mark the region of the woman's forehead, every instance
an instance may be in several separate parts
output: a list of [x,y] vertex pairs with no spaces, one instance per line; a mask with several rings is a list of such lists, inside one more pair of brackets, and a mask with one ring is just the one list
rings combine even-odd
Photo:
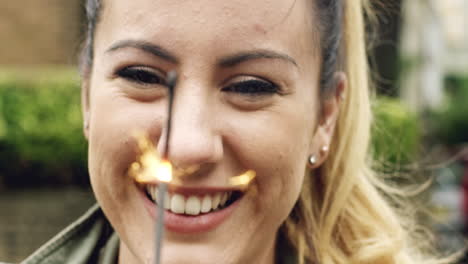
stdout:
[[240,23],[256,22],[260,21],[265,24],[277,25],[289,18],[295,18],[294,9],[303,11],[308,0],[234,0],[224,1],[202,0],[134,0],[130,1],[126,0],[104,0],[104,6],[108,12],[121,15],[124,14],[128,17],[138,18],[141,22],[143,18],[149,16],[153,17],[155,16],[171,18],[176,18],[182,22],[190,21],[194,23],[203,25],[214,22],[223,22],[227,21],[231,22]]
[[[195,47],[197,43],[211,43],[211,46],[230,47],[236,49],[235,45],[261,47],[265,48],[276,47],[282,49],[292,49],[302,46],[307,49],[311,49],[312,14],[306,0],[235,0],[223,1],[201,0],[106,0],[104,4],[104,8],[96,39],[104,40],[107,46],[116,41],[124,39],[141,39],[152,42],[154,40],[158,41],[171,40],[168,45],[176,44],[182,47],[190,46]],[[306,50],[301,49],[302,55]]]

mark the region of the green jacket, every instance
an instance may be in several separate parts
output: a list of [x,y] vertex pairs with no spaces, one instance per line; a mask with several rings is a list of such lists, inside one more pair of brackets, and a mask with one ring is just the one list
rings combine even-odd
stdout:
[[107,264],[113,264],[117,263],[119,241],[118,237],[110,225],[99,206],[96,204],[91,208],[82,216],[76,221],[61,232],[40,248],[34,253],[21,263],[24,264],[88,264],[92,263]]
[[[104,215],[97,203],[76,221],[52,239],[21,263],[26,264],[90,264],[94,263],[103,264],[116,264],[118,255],[119,239]],[[277,254],[278,258],[276,262],[279,264],[294,264],[298,263],[293,254],[286,254],[293,252],[281,238],[278,242],[278,249],[282,249]]]

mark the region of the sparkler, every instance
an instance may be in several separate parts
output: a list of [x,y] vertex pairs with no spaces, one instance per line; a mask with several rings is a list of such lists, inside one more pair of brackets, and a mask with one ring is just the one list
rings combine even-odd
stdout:
[[[147,135],[140,133],[135,134],[141,155],[138,156],[136,161],[129,168],[129,175],[135,179],[135,181],[144,184],[158,184],[158,188],[156,208],[158,220],[155,224],[155,256],[154,263],[160,264],[162,246],[164,234],[164,201],[167,196],[168,183],[176,185],[180,184],[179,178],[185,175],[190,175],[199,169],[198,165],[191,166],[187,168],[182,168],[174,167],[169,160],[169,151],[171,131],[173,101],[177,79],[177,75],[174,70],[168,74],[167,80],[168,92],[168,112],[167,117],[165,146],[161,157],[157,152],[154,143],[150,141]],[[239,190],[246,190],[253,179],[255,178],[256,174],[254,170],[249,170],[238,176],[231,177],[227,183],[229,187]]]
[[[155,232],[156,232],[155,237],[155,263],[160,264],[161,256],[162,243],[164,235],[164,202],[167,190],[167,183],[171,181],[172,175],[172,166],[168,159],[169,151],[171,130],[172,112],[172,108],[176,83],[177,79],[177,75],[174,71],[170,71],[168,75],[167,81],[168,91],[168,102],[167,125],[166,137],[165,146],[162,157],[163,159],[158,169],[157,174],[160,180],[159,187],[158,200],[160,201],[159,206],[156,206],[158,212],[157,216],[159,221],[156,221]],[[161,178],[161,176],[165,177],[167,178]]]
[[[164,202],[167,190],[167,182],[161,181],[159,187],[158,200],[162,202],[160,202],[159,206],[156,205],[158,212],[158,221],[156,221],[155,232],[155,238],[156,236],[155,245],[155,263],[158,264],[160,263],[161,255],[162,243],[164,235]],[[159,175],[171,175],[172,168],[170,163],[166,161],[163,161],[163,165],[158,168],[161,170]]]

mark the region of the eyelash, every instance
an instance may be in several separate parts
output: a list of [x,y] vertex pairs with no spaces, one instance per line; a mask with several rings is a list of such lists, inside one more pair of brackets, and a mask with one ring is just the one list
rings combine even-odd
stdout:
[[[281,90],[279,86],[273,83],[268,81],[250,78],[250,79],[239,81],[222,88],[222,91],[232,93],[248,96],[262,96],[276,94],[281,94]],[[116,75],[121,78],[123,78],[131,82],[146,86],[155,85],[165,85],[166,82],[164,78],[159,76],[155,73],[149,70],[142,67],[129,66],[124,68],[117,71]]]
[[279,86],[273,83],[267,81],[254,79],[247,80],[236,82],[227,86],[222,89],[222,91],[236,93],[244,95],[257,96],[267,95],[274,94],[280,94],[280,90]]
[[132,82],[143,85],[147,86],[152,85],[165,85],[166,81],[165,81],[164,77],[161,77],[157,74],[149,70],[142,67],[134,67],[130,66],[132,67],[126,67],[117,71],[116,75],[129,81]]

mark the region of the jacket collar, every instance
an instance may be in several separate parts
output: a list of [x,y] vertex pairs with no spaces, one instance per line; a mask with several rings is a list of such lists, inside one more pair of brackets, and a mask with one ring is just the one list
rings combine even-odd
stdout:
[[119,241],[118,237],[107,220],[99,206],[96,204],[88,210],[85,214],[49,241],[21,263],[24,264],[35,264],[90,263],[115,264],[117,261]]

